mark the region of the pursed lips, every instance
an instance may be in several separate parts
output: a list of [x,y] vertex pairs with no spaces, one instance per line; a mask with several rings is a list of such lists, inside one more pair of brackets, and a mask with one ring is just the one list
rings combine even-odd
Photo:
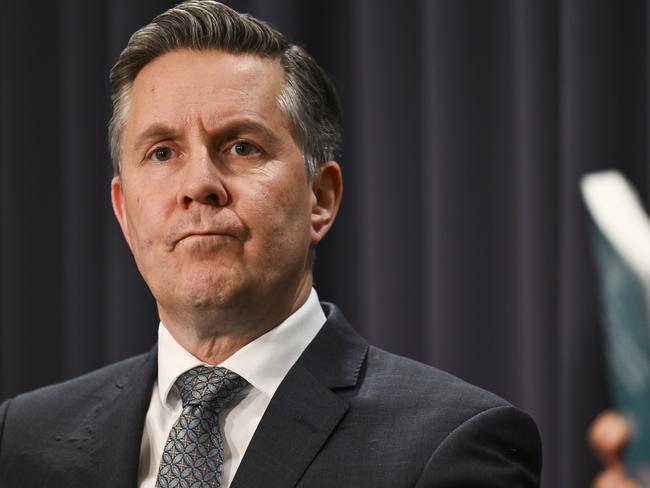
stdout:
[[177,244],[184,240],[188,238],[195,237],[228,237],[233,238],[239,240],[244,240],[239,238],[235,232],[229,229],[204,229],[198,230],[189,230],[181,233],[177,238],[173,239],[173,244],[172,248],[175,248]]

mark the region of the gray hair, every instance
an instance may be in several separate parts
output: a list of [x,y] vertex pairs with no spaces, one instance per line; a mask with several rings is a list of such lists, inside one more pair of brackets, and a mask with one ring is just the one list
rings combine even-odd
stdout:
[[242,14],[214,0],[188,0],[159,15],[150,23],[134,33],[110,72],[110,83],[113,112],[109,125],[109,141],[114,175],[120,175],[121,148],[120,143],[121,135],[126,118],[132,85],[137,75],[143,67],[156,58],[172,50],[187,49],[200,51],[219,50],[234,54],[251,54],[266,58],[278,59],[284,71],[285,83],[278,99],[278,103],[287,116],[293,138],[302,150],[308,175],[313,176],[320,165],[333,160],[340,149],[341,139],[341,114],[337,95],[333,83],[306,50],[290,42],[271,25],[248,14]]

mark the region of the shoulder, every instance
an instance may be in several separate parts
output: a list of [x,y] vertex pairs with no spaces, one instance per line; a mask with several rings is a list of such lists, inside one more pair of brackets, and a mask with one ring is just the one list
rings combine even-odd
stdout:
[[519,411],[503,398],[441,370],[404,357],[389,353],[370,345],[359,387],[359,398],[363,399],[365,405],[372,406],[387,415],[392,415],[404,422],[406,428],[422,428],[438,443],[464,423],[492,409],[501,409],[506,415]]
[[[82,476],[90,476],[87,467],[96,462],[95,451],[118,439],[126,450],[139,441],[144,413],[149,401],[157,363],[155,350],[150,353],[118,362],[74,379],[16,396],[0,405],[0,484],[10,486],[41,486],[44,479],[50,480],[53,486],[78,486],[70,480],[78,480],[80,486],[96,486],[96,484],[80,481]],[[106,473],[106,466],[98,463],[99,472]]]
[[484,410],[495,407],[512,407],[508,402],[496,395],[462,380],[446,372],[420,362],[393,354],[368,344],[350,325],[337,307],[330,303],[321,303],[328,321],[303,356],[303,364],[326,384],[333,386],[357,384],[355,396],[351,400],[359,399],[361,406],[387,412],[415,414],[419,418],[446,419],[445,424],[455,421],[461,422]]
[[[541,467],[541,444],[537,427],[530,416],[500,397],[438,369],[370,346],[359,392],[362,401],[354,403],[370,405],[381,415],[391,419],[391,428],[428,455],[420,460],[422,469],[417,486],[484,486],[484,476],[507,481],[503,486],[538,486]],[[413,452],[414,459],[420,454]]]
[[127,383],[131,375],[155,359],[155,353],[151,352],[129,358],[66,381],[21,394],[3,403],[0,407],[0,413],[5,417],[12,417],[16,416],[33,419],[42,418],[51,418],[59,413],[63,415],[68,415],[83,405],[89,405],[88,399],[103,397],[107,390]]
[[347,403],[349,408],[313,471],[315,478],[326,476],[333,462],[352,477],[362,465],[376,467],[365,474],[358,486],[483,486],[538,486],[541,464],[541,445],[538,431],[531,417],[498,396],[431,366],[369,346],[350,326],[337,308],[329,304],[325,309],[329,321],[310,347],[302,364]]
[[512,406],[507,401],[490,392],[466,382],[451,374],[423,363],[387,352],[374,346],[369,346],[366,364],[366,370],[363,377],[364,387],[376,394],[384,394],[391,390],[399,403],[406,404],[429,404],[433,401],[439,409],[447,410],[451,413],[460,413],[459,410],[468,415],[488,408],[500,406]]

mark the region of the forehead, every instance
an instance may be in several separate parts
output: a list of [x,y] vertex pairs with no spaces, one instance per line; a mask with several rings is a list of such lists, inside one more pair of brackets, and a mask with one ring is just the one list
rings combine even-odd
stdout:
[[126,120],[125,135],[144,129],[150,124],[159,123],[177,124],[197,121],[207,127],[218,125],[222,121],[231,117],[244,116],[263,119],[270,124],[287,127],[288,123],[277,101],[284,84],[284,72],[278,60],[251,55],[233,54],[216,50],[206,51],[176,50],[160,56],[143,67],[133,82]]

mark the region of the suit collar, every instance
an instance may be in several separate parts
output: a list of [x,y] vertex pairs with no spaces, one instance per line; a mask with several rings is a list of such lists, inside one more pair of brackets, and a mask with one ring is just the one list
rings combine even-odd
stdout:
[[[312,288],[309,296],[302,306],[278,325],[247,344],[218,365],[236,373],[245,379],[255,388],[271,398],[290,369],[318,333],[327,319],[319,302],[316,291]],[[180,399],[173,387],[178,376],[196,366],[206,364],[185,349],[161,322],[158,329],[158,389],[161,403],[171,412],[180,407]]]
[[115,380],[107,389],[96,409],[93,423],[90,427],[92,458],[97,464],[91,475],[92,481],[87,486],[103,487],[124,486],[137,486],[137,479],[142,435],[146,413],[151,397],[151,393],[157,369],[157,346],[149,353],[139,358],[131,368]]
[[[338,389],[356,387],[368,347],[367,343],[349,325],[338,308],[332,304],[322,303],[327,321],[279,386],[254,435],[230,488],[247,488],[253,486],[294,487],[349,408],[348,403],[334,392]],[[136,486],[143,426],[157,369],[157,347],[141,358],[101,394],[89,431],[88,455],[91,459],[86,486],[102,487],[125,486]]]
[[294,487],[350,407],[334,390],[357,386],[361,369],[369,346],[349,325],[336,306],[324,303],[323,308],[327,317],[327,322],[283,380],[270,403],[248,447],[230,488],[241,488],[253,486],[271,486],[279,488]]
[[307,370],[326,387],[332,389],[350,387],[357,384],[361,368],[366,356],[368,345],[366,341],[354,331],[338,308],[334,304],[323,302],[322,305],[327,321],[320,332],[313,340],[299,360],[299,364]]

